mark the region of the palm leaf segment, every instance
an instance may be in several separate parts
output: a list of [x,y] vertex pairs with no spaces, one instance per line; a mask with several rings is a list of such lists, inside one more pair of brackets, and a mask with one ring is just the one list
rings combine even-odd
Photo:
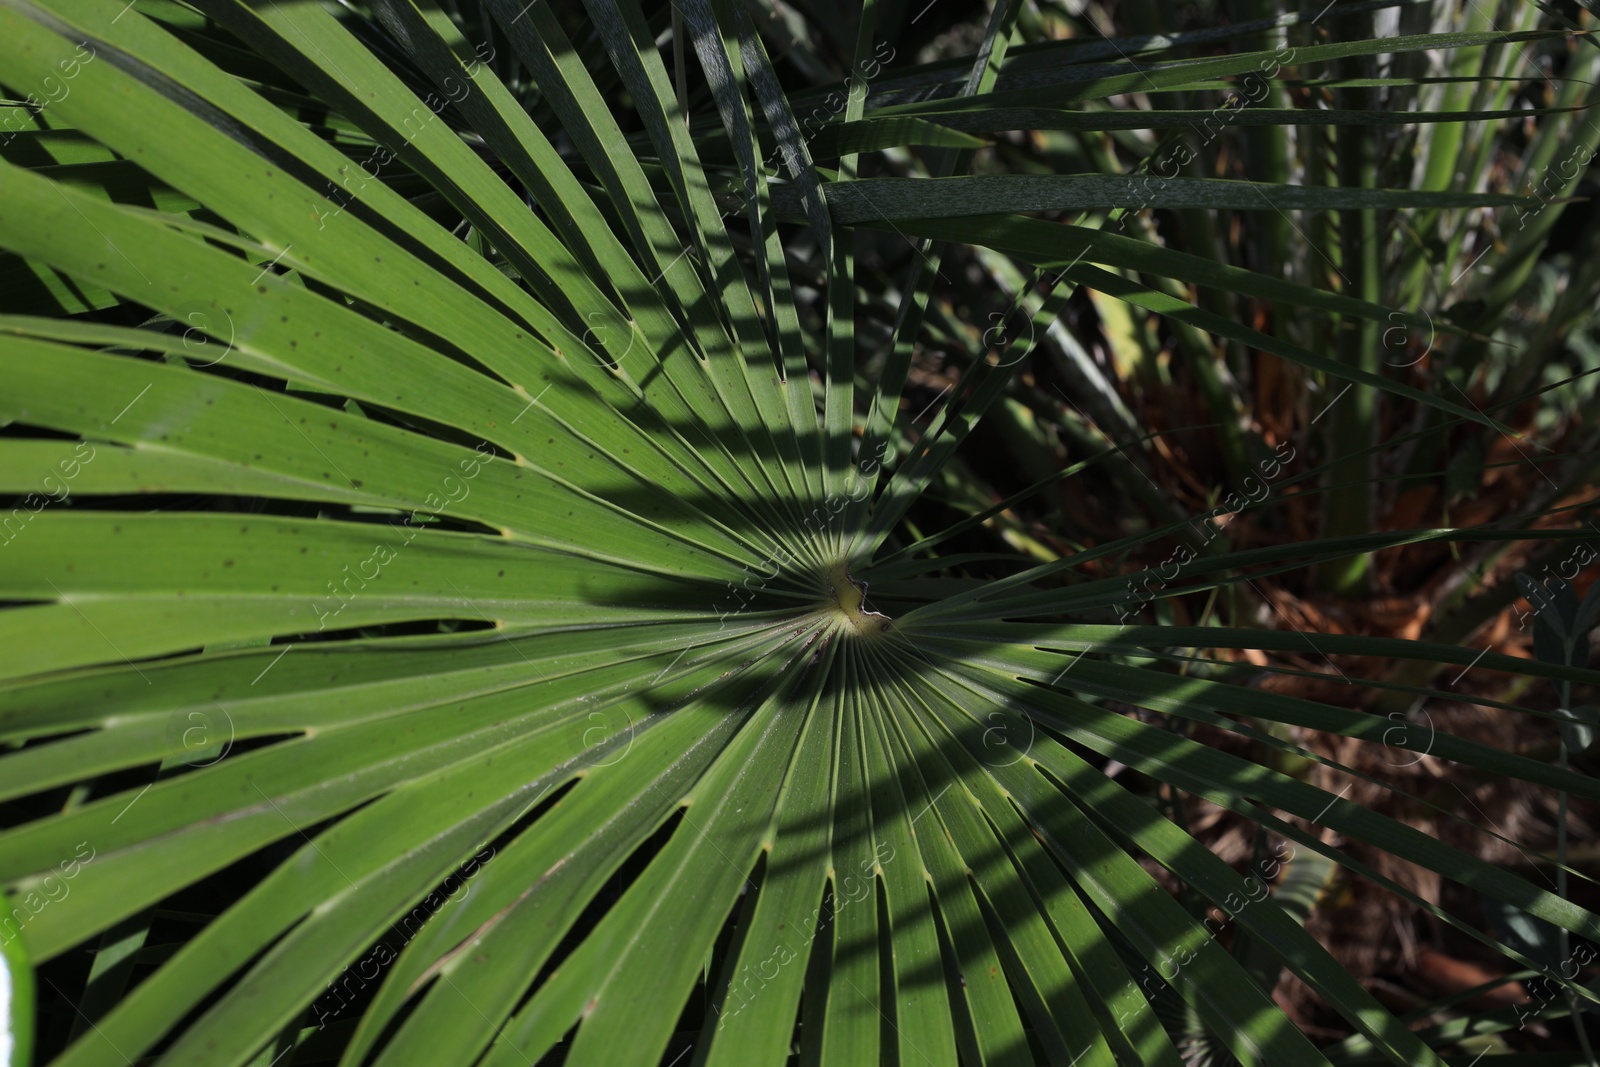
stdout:
[[[921,245],[893,336],[858,394],[851,220],[992,246],[1079,272],[1136,265],[1182,276],[1181,257],[1133,264],[1150,246],[978,211],[1120,204],[1091,178],[970,187],[952,151],[940,181],[854,183],[855,152],[923,139],[960,148],[1001,103],[1012,7],[998,9],[971,69],[944,70],[938,98],[866,116],[858,93],[825,132],[840,167],[821,171],[743,5],[686,0],[679,15],[716,109],[687,126],[656,39],[670,14],[592,0],[594,39],[572,40],[550,4],[489,0],[474,41],[436,7],[378,0],[364,18],[310,4],[15,2],[0,11],[6,83],[47,88],[52,101],[0,167],[0,243],[68,311],[126,308],[143,315],[7,316],[0,334],[0,413],[23,432],[0,441],[13,491],[33,494],[36,469],[70,480],[71,506],[29,507],[25,528],[8,529],[0,645],[3,793],[29,813],[0,837],[0,866],[33,963],[142,934],[174,907],[210,916],[72,1042],[56,1064],[242,1064],[335,1037],[341,1064],[531,1063],[559,1046],[572,1064],[646,1063],[693,1045],[693,1063],[783,1063],[794,1041],[824,1063],[1180,1063],[1178,1044],[1151,1004],[1159,984],[1242,1063],[1325,1062],[1239,963],[1149,872],[1159,866],[1218,905],[1395,1063],[1441,1062],[1307,937],[1294,917],[1093,765],[1107,756],[1256,819],[1312,852],[1331,852],[1304,820],[1383,845],[1572,931],[1595,937],[1596,919],[1553,895],[1290,778],[1105,709],[1105,700],[1211,722],[1237,711],[1379,740],[1385,721],[1084,654],[1183,644],[1191,635],[1063,622],[1115,599],[1103,583],[1054,590],[1058,564],[948,598],[925,590],[900,520],[1007,382],[1015,358],[983,357],[922,430],[899,403],[940,253]],[[1060,109],[1121,84],[1065,57],[1030,95]],[[1588,781],[1452,739],[1447,756],[1594,796]],[[796,250],[824,271],[822,324],[801,323]],[[1137,75],[1166,85],[1253,68],[1242,57]],[[638,120],[624,133],[606,104],[625,91]],[[1377,316],[1385,310],[1306,291],[1334,311]],[[1255,336],[1263,349],[1315,366],[1316,356]],[[1205,643],[1260,644],[1269,637],[1207,631]],[[66,877],[67,903],[31,908]],[[1233,196],[1223,182],[1166,194]],[[1383,41],[1385,50],[1477,42]],[[857,55],[874,56],[869,8]],[[1380,650],[1449,659],[1459,650]]]

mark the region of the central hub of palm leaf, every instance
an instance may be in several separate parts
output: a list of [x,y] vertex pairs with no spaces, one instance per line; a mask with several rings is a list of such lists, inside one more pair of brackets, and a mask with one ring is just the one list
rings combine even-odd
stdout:
[[826,573],[828,596],[840,616],[854,633],[862,636],[883,633],[889,629],[892,621],[887,615],[868,610],[865,605],[866,586],[851,577],[845,562],[841,561],[832,566]]

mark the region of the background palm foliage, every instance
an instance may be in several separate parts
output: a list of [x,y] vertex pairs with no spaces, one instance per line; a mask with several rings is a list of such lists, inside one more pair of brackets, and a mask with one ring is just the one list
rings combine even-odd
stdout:
[[[1364,3],[1286,12],[1269,5],[891,4],[586,1],[6,0],[0,4],[0,275],[0,475],[13,498],[0,523],[0,871],[11,1037],[51,1064],[1123,1064],[1590,1063],[1594,983],[1593,842],[1569,843],[1595,812],[1587,636],[1600,600],[1576,595],[1595,460],[1597,220],[1577,196],[1598,143],[1591,14],[1575,5]],[[1359,898],[1365,939],[1477,961],[1485,987],[1386,993],[1326,916]]]

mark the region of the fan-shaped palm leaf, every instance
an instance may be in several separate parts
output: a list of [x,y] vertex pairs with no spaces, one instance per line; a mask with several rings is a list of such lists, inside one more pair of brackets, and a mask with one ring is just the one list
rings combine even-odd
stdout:
[[[1286,966],[1393,1063],[1440,1064],[1435,1050],[1377,1003],[1282,906],[1101,768],[1110,758],[1359,869],[1318,828],[1374,844],[1581,937],[1600,938],[1600,921],[1557,894],[1278,771],[1203,745],[1155,720],[1207,722],[1254,736],[1261,719],[1395,744],[1390,719],[1159,669],[1173,648],[1294,648],[1295,633],[1104,625],[1121,580],[1062,584],[1066,571],[1118,546],[967,587],[902,521],[1008,384],[1019,353],[981,354],[927,427],[902,397],[940,252],[922,246],[884,351],[857,335],[855,225],[996,248],[1109,294],[1296,363],[1493,427],[1472,405],[1336,361],[1177,300],[1127,269],[1388,322],[1381,304],[1201,261],[1138,240],[1020,218],[1017,211],[1174,207],[1433,210],[1509,199],[1447,190],[1340,190],[1190,179],[1148,193],[1111,175],[963,176],[973,132],[1010,128],[1021,105],[1077,120],[1080,102],[1126,91],[1164,92],[1258,69],[1263,53],[1110,68],[1066,42],[1010,51],[1017,5],[999,4],[974,58],[885,73],[873,111],[853,89],[815,143],[805,94],[786,94],[746,7],[714,0],[672,6],[495,1],[459,10],[400,0],[344,9],[303,2],[15,0],[0,7],[0,81],[49,105],[17,113],[0,174],[0,244],[19,287],[0,326],[0,473],[20,500],[5,520],[0,619],[0,792],[12,803],[0,850],[13,941],[38,965],[98,944],[78,990],[39,986],[82,1014],[56,1064],[529,1064],[557,1049],[569,1064],[722,1063],[831,1063],[1180,1064],[1188,1047],[1152,1004],[1155,972],[1213,1041],[1243,1064],[1325,1063],[1258,977]],[[1170,578],[1182,592],[1238,581],[1239,568],[1337,558],[1430,537],[1494,538],[1487,533],[1390,533],[1199,559]],[[1434,755],[1593,799],[1589,778],[1444,735]],[[1486,31],[1316,45],[1299,62],[1535,40],[1551,31]],[[1319,652],[1536,670],[1448,646],[1319,636]],[[935,178],[856,179],[857,153],[912,144],[947,146]],[[1244,960],[1164,886],[1168,876],[1225,910],[1269,964]],[[704,93],[688,116],[661,39],[694,56]],[[856,59],[882,65],[868,4]],[[1588,685],[1600,677],[1578,667],[1542,667],[1546,676]]]

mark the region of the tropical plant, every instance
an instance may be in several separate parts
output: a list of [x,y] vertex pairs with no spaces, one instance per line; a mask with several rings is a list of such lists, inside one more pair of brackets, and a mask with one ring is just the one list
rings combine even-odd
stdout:
[[[1585,11],[1523,6],[1508,30],[1477,5],[1366,3],[1283,14],[1259,2],[1173,28],[1157,10],[998,3],[987,16],[886,4],[754,8],[737,2],[8,0],[0,8],[0,276],[0,475],[13,498],[0,521],[0,879],[10,1062],[232,1064],[1433,1064],[1477,1040],[1507,1063],[1586,1063],[1595,914],[1569,900],[1566,824],[1600,797],[1575,760],[1591,743],[1586,640],[1600,597],[1530,583],[1539,659],[1463,646],[1518,590],[1464,575],[1571,556],[1572,506],[1594,475],[1593,438],[1571,412],[1545,428],[1569,451],[1549,489],[1466,526],[1380,523],[1392,486],[1439,485],[1444,509],[1510,463],[1493,452],[1558,365],[1592,364],[1595,223],[1564,253],[1550,243],[1600,138],[1584,114],[1597,64]],[[1360,882],[1544,984],[1521,1003],[1479,1011],[1451,997],[1397,1017],[1305,925],[1332,887]],[[1347,780],[1475,832],[1475,817],[1370,763],[1371,752],[1442,764],[1559,798],[1555,846],[1524,875],[1323,785]],[[1296,630],[1259,583],[1360,603],[1398,552],[1453,574],[1429,640]],[[1511,716],[1549,746],[1517,750],[1421,724],[1422,701]],[[1481,898],[1487,923],[1399,873],[1403,866]],[[1332,1022],[1308,1028],[1273,993],[1300,983]],[[1492,694],[1436,679],[1443,664],[1519,681]],[[1527,1055],[1528,1025],[1569,1031],[1576,1050]],[[1243,834],[1225,856],[1189,820],[1199,809]],[[1313,504],[1326,529],[1309,541],[1272,522]],[[1218,480],[1176,487],[1175,448]],[[1337,681],[1314,699],[1261,682]],[[1398,421],[1405,465],[1375,459]]]

